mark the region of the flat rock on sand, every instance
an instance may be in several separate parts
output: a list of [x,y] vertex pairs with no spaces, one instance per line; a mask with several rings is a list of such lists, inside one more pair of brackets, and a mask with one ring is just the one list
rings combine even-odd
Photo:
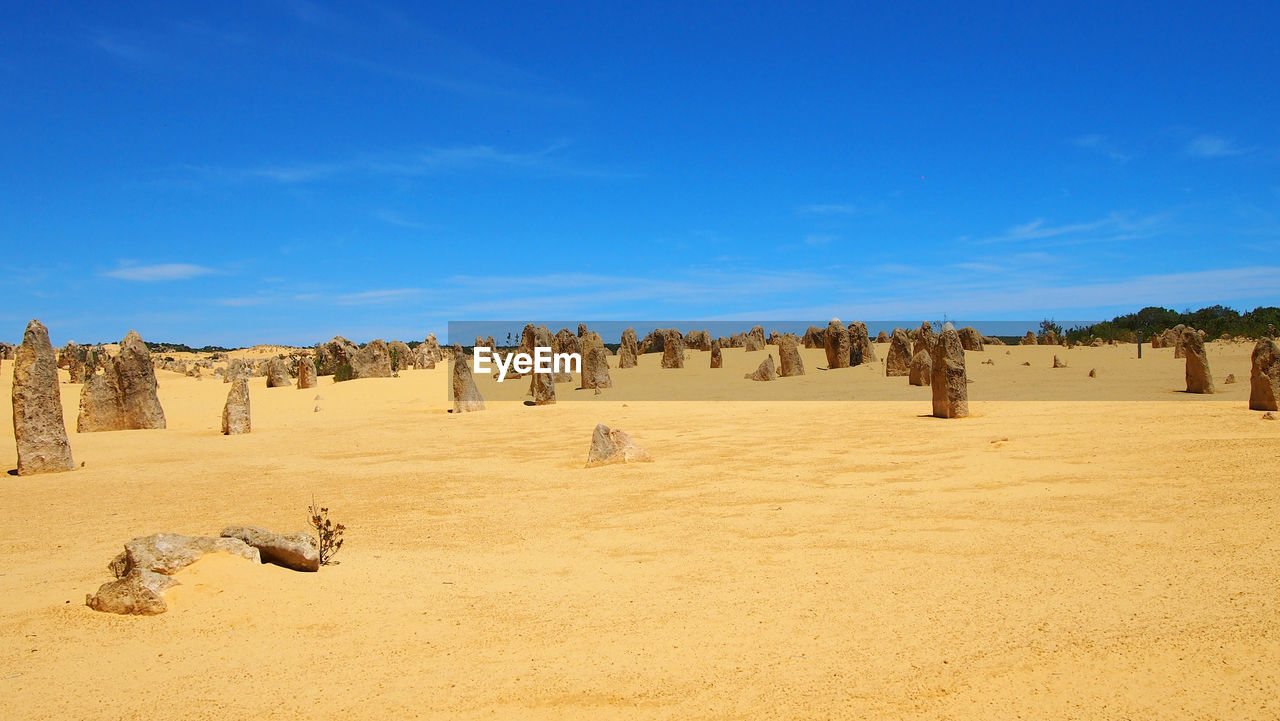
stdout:
[[167,575],[141,569],[133,569],[122,578],[103,584],[95,594],[86,595],[86,605],[96,611],[128,615],[155,615],[166,612],[168,606],[163,595],[166,590],[180,582]]
[[302,531],[286,534],[282,534],[251,526],[232,526],[223,529],[219,535],[223,538],[237,539],[258,550],[262,562],[276,565],[296,571],[314,572],[319,570],[320,560],[318,543],[312,535]]
[[121,578],[138,569],[169,575],[189,565],[208,553],[223,552],[254,561],[261,561],[259,551],[238,539],[162,533],[135,538],[125,544],[125,550],[107,566],[117,578]]
[[628,434],[619,429],[612,429],[603,424],[598,424],[594,429],[586,467],[592,467],[619,463],[642,462],[652,462],[653,459],[648,452],[636,445]]

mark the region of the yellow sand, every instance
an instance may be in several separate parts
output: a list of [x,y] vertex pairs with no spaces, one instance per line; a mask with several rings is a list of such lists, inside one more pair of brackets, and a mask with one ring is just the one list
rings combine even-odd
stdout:
[[[1280,486],[1276,474],[1280,425],[1246,409],[1249,345],[1214,344],[1210,356],[1221,393],[1210,397],[1182,395],[1182,364],[1165,348],[1132,360],[1133,347],[1064,350],[1014,347],[970,354],[972,418],[930,419],[928,391],[865,369],[823,372],[820,351],[805,352],[810,375],[742,390],[742,375],[764,356],[730,349],[719,375],[705,369],[707,353],[693,353],[687,371],[662,371],[656,354],[613,376],[620,388],[600,394],[560,389],[588,400],[533,408],[512,400],[463,417],[446,413],[446,367],[301,391],[252,381],[253,434],[226,438],[217,433],[227,384],[159,372],[168,430],[71,435],[79,471],[34,477],[4,476],[0,507],[0,718],[695,719],[867,718],[882,719],[1259,719],[1280,717]],[[131,537],[160,531],[212,535],[233,522],[297,531],[313,496],[350,528],[340,564],[309,575],[214,555],[179,573],[166,615],[136,619],[92,612],[82,601],[110,576],[105,565]],[[893,399],[861,402],[624,402],[615,397],[647,385],[678,396],[689,381],[740,392]],[[598,421],[624,428],[657,459],[654,463],[583,469],[592,428]],[[1118,388],[1141,387],[1145,402],[982,400],[1033,377],[1079,398],[1107,398]],[[11,429],[0,430],[0,468],[15,467]],[[73,428],[79,386],[63,385],[63,404]],[[1068,359],[1070,369],[1045,369],[1054,351]],[[5,361],[0,397],[8,399],[11,363]]]

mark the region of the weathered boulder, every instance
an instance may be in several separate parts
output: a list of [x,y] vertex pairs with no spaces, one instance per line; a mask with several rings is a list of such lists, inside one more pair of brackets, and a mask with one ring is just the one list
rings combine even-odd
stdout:
[[236,358],[238,359],[228,359],[226,367],[222,374],[223,382],[229,383],[238,378],[248,378],[252,375],[249,367],[245,360]]
[[743,378],[754,381],[772,381],[778,379],[772,355],[770,353],[761,363],[754,372],[745,374]]
[[634,328],[627,328],[621,335],[618,353],[618,368],[631,368],[637,365],[638,348],[637,337]]
[[287,364],[283,359],[277,357],[269,360],[267,364],[266,384],[267,388],[292,386],[292,383]]
[[[530,392],[536,405],[547,405],[556,403],[555,384],[556,380],[554,371],[545,373],[536,371],[531,373]],[[552,347],[552,340],[549,330],[544,326],[538,326],[534,329],[531,341],[532,347]]]
[[932,325],[926,321],[914,332],[912,352],[913,357],[921,351],[931,354],[933,347],[936,342],[937,335],[934,331]]
[[908,376],[910,371],[911,357],[908,334],[904,329],[895,328],[891,337],[885,365],[887,377]]
[[941,418],[956,418],[968,416],[967,393],[967,382],[964,351],[957,332],[951,324],[947,322],[936,340],[931,358],[932,370],[931,382],[933,399],[933,416]]
[[119,354],[111,360],[115,375],[115,384],[119,391],[121,411],[126,429],[164,429],[166,425],[165,416],[157,395],[157,383],[149,352],[144,342],[136,331],[130,330],[121,342]]
[[649,462],[653,460],[649,453],[636,445],[628,434],[619,429],[612,429],[599,423],[594,429],[586,467],[592,467],[617,463]]
[[1184,358],[1186,354],[1185,349],[1185,339],[1184,332],[1189,329],[1184,324],[1177,324],[1171,331],[1173,343],[1171,344],[1174,349],[1174,358]]
[[336,336],[328,342],[316,346],[316,363],[318,375],[344,375],[348,373],[358,349],[352,342],[341,336]]
[[983,351],[983,337],[973,326],[967,326],[957,330],[964,351]]
[[320,567],[320,558],[318,542],[311,534],[302,531],[286,534],[282,534],[251,526],[230,526],[223,529],[219,535],[223,538],[238,539],[259,552],[261,561],[297,571],[310,572],[318,571]]
[[778,336],[777,343],[779,358],[779,375],[783,377],[789,377],[806,375],[799,349],[797,337],[789,334]]
[[663,353],[661,361],[661,367],[667,369],[684,367],[684,340],[678,330],[669,329],[662,335]]
[[1038,341],[1033,331],[1027,331],[1024,337],[1020,340],[1019,345],[1037,345]]
[[222,417],[222,434],[226,435],[251,433],[250,408],[250,400],[247,380],[240,378],[233,382],[224,406]]
[[583,389],[603,389],[612,387],[607,360],[608,354],[601,337],[593,331],[588,331],[581,338],[583,350],[581,380]]
[[123,546],[125,550],[114,558],[108,567],[118,579],[137,569],[170,575],[187,566],[209,553],[221,552],[260,562],[259,552],[238,539],[220,538],[204,536],[189,536],[178,534],[161,533],[132,539]]
[[167,611],[167,604],[163,596],[165,591],[180,582],[167,575],[137,568],[132,570],[119,579],[103,584],[95,594],[86,595],[86,605],[95,611],[128,615],[156,615]]
[[357,351],[351,360],[353,378],[358,379],[391,377],[392,373],[391,359],[388,346],[382,339],[375,339]]
[[17,474],[22,475],[67,471],[75,468],[67,436],[61,404],[57,360],[45,326],[37,320],[31,320],[25,329],[23,341],[15,351],[11,400],[17,455]]
[[[418,348],[420,358],[425,359],[429,358],[433,363],[427,367],[434,367],[434,363],[444,360],[444,355],[436,337],[434,334],[428,334],[423,342]],[[417,367],[425,367],[421,365]]]
[[929,386],[932,379],[932,362],[931,351],[927,351],[922,349],[912,356],[909,368],[909,384],[915,386]]
[[683,338],[683,342],[685,347],[690,349],[702,351],[709,351],[711,344],[711,338],[708,330],[690,330]]
[[1066,363],[1060,360],[1060,359],[1056,354],[1053,356],[1052,367],[1055,368],[1064,368],[1068,367]]
[[81,390],[76,432],[81,433],[119,430],[126,427],[120,405],[120,395],[115,383],[115,374],[110,371],[101,375],[93,375],[87,378]]
[[875,343],[880,344],[886,344],[891,342],[891,337],[889,333],[882,329],[878,333],[874,341]]
[[1251,355],[1251,374],[1249,408],[1253,410],[1275,411],[1280,409],[1277,405],[1280,394],[1280,345],[1270,338],[1264,337],[1259,339]]
[[1182,347],[1186,361],[1185,369],[1186,389],[1187,393],[1206,394],[1214,394],[1214,385],[1203,340],[1200,334],[1191,329],[1184,329],[1182,340]]
[[844,368],[849,367],[851,352],[851,345],[849,332],[838,318],[832,318],[824,335],[824,348],[829,369]]
[[863,364],[876,362],[877,358],[865,323],[858,320],[849,325],[848,329],[850,342],[850,366],[855,367]]
[[723,363],[721,343],[719,339],[718,339],[712,343],[710,359],[710,368],[714,369],[723,367]]
[[317,371],[314,360],[309,356],[304,356],[299,360],[297,386],[298,389],[309,389],[317,386]]
[[88,356],[90,352],[87,347],[82,347],[73,341],[68,343],[59,353],[59,366],[65,368],[69,375],[69,383],[74,384],[83,383],[88,373],[92,372],[91,368],[87,367]]
[[415,367],[415,357],[411,348],[405,342],[398,340],[393,340],[387,344],[391,369],[393,375],[400,371],[409,369]]
[[763,350],[766,344],[764,332],[762,327],[757,325],[751,328],[744,338],[744,347],[745,351],[750,352]]
[[475,385],[470,366],[471,360],[463,351],[460,345],[455,344],[452,362],[452,378],[451,389],[454,402],[454,413],[480,411],[485,409],[484,401]]
[[805,348],[825,348],[825,330],[820,327],[810,325],[802,337],[803,343]]
[[1039,340],[1039,345],[1060,345],[1060,340],[1055,331],[1051,329],[1044,331]]

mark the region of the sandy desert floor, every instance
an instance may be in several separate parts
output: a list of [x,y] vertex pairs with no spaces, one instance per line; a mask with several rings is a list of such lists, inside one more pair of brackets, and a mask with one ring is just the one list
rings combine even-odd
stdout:
[[[804,351],[809,376],[762,385],[741,379],[764,355],[727,349],[723,371],[705,369],[707,353],[692,353],[686,371],[662,371],[656,354],[613,376],[618,388],[597,395],[561,387],[557,406],[524,407],[517,392],[480,378],[490,409],[457,417],[446,412],[447,367],[302,390],[252,383],[253,434],[224,437],[217,432],[227,384],[158,372],[169,429],[71,435],[76,472],[0,479],[0,719],[298,718],[673,719],[1259,719],[1280,717],[1280,425],[1246,409],[1250,345],[1213,343],[1209,349],[1218,395],[1182,395],[1182,364],[1169,349],[1089,348],[994,347],[968,356],[972,418],[930,418],[929,390],[880,376],[880,367],[825,372],[820,351]],[[105,565],[131,537],[160,532],[215,534],[227,524],[251,523],[282,531],[300,530],[313,497],[349,528],[340,564],[309,575],[212,555],[179,573],[166,615],[129,618],[92,612],[83,599],[111,577]],[[584,469],[592,428],[600,422],[625,429],[657,459],[652,463]],[[759,403],[627,400],[682,396],[693,382],[709,397],[760,397]],[[11,427],[0,430],[0,468],[16,466]],[[79,386],[62,385],[67,421],[73,429]],[[0,398],[9,399],[12,364],[5,361]],[[1047,368],[1055,351],[1071,368]]]

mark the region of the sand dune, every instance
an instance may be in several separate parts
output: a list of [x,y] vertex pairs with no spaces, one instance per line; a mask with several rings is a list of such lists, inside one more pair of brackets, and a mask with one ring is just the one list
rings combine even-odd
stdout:
[[[1209,354],[1220,393],[1208,397],[1182,394],[1182,363],[1164,348],[1133,359],[1133,346],[1093,348],[996,347],[969,355],[971,418],[929,419],[929,389],[882,377],[883,366],[825,373],[820,351],[803,352],[808,375],[764,384],[741,380],[764,355],[726,348],[724,370],[712,372],[697,351],[684,370],[661,370],[653,353],[612,376],[618,387],[600,394],[560,387],[556,406],[524,407],[525,381],[502,388],[477,377],[490,410],[457,416],[447,413],[446,367],[302,390],[251,380],[253,434],[227,437],[217,434],[227,384],[158,372],[168,430],[70,434],[77,472],[5,478],[0,505],[0,717],[8,719],[269,717],[602,719],[673,718],[1091,719],[1276,717],[1280,658],[1277,461],[1280,425],[1246,409],[1249,345],[1212,343]],[[205,535],[238,522],[299,530],[313,496],[350,528],[340,564],[309,575],[212,555],[179,573],[166,615],[140,618],[94,613],[82,603],[108,576],[106,564],[130,537],[164,531]],[[655,462],[583,469],[592,429],[601,422],[626,429]],[[715,386],[705,395],[762,402],[654,402],[637,398],[682,397],[691,383]],[[12,428],[0,430],[0,466],[15,467]],[[63,385],[63,405],[73,430],[79,386]],[[0,397],[8,397],[11,365],[5,362]],[[1056,351],[1071,367],[1048,368]]]

